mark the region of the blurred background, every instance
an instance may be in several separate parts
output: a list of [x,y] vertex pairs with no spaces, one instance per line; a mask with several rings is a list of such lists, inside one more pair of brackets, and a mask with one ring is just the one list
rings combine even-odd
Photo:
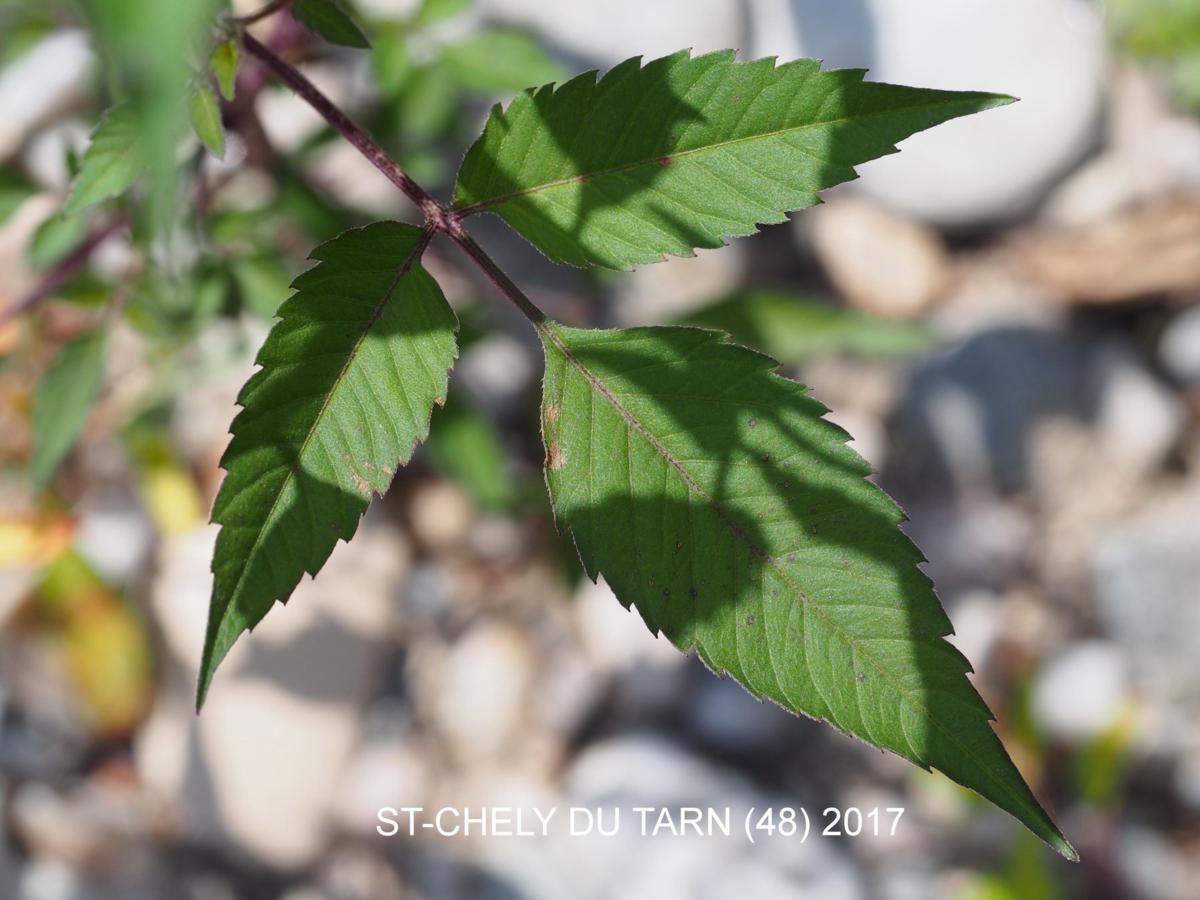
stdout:
[[[431,439],[320,573],[230,654],[200,718],[192,710],[216,530],[206,523],[238,390],[290,282],[315,244],[376,217],[415,218],[404,197],[250,60],[222,114],[229,134],[223,162],[191,143],[159,154],[138,206],[111,203],[75,217],[59,214],[87,135],[114,95],[133,96],[150,142],[186,81],[189,40],[212,29],[204,2],[0,0],[0,656],[0,897],[27,900],[713,898],[1049,900],[1200,897],[1200,72],[1200,3],[1195,0],[656,0],[358,0],[352,9],[374,44],[369,53],[315,41],[285,14],[256,26],[442,198],[490,103],[525,87],[636,56],[737,47],[742,58],[815,56],[895,83],[1013,93],[1022,102],[922,133],[790,222],[721,249],[620,274],[555,268],[495,220],[473,220],[476,235],[551,316],[601,326],[687,321],[716,326],[777,357],[826,404],[903,507],[1009,752],[1084,859],[1063,862],[1006,816],[944,779],[752,698],[650,634],[604,587],[587,582],[549,517],[535,418],[542,363],[534,334],[441,242],[426,257],[463,320],[463,352]],[[896,836],[759,841],[730,838],[383,838],[374,833],[379,806],[442,806],[905,807]],[[80,442],[36,492],[29,477],[35,387],[65,344],[119,307]]]

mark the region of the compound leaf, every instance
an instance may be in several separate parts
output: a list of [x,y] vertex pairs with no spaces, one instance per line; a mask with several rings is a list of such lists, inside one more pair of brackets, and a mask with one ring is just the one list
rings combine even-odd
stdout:
[[559,523],[570,529],[590,577],[602,573],[624,605],[637,607],[648,626],[685,650],[693,648],[713,671],[729,674],[755,695],[824,721],[926,768],[935,767],[1015,816],[1059,852],[1074,859],[1074,851],[1035,799],[990,726],[991,713],[967,679],[968,661],[943,638],[953,630],[927,578],[918,568],[922,555],[898,527],[905,517],[891,499],[866,480],[870,467],[845,444],[847,434],[821,417],[827,411],[799,384],[775,375],[777,361],[726,341],[720,332],[680,327],[593,331],[542,325],[547,363],[542,414],[547,479]]
[[297,0],[292,6],[292,13],[295,19],[312,31],[332,43],[362,49],[370,49],[370,43],[361,30],[349,15],[333,0]]
[[419,229],[399,223],[381,222],[343,234],[313,251],[319,264],[294,280],[295,294],[279,308],[279,319],[257,357],[260,368],[238,396],[243,409],[232,423],[233,438],[221,462],[227,473],[213,508],[213,521],[221,525],[213,561],[214,583],[197,699],[201,704],[217,665],[239,635],[257,625],[275,601],[286,601],[304,573],[317,573],[339,539],[350,539],[373,493],[385,492],[398,465],[408,462],[417,443],[425,438],[434,404],[445,400],[449,369],[455,357],[457,321],[436,283],[418,263],[426,241]]
[[122,193],[130,188],[146,168],[139,132],[137,118],[130,106],[116,106],[107,111],[93,132],[89,146],[83,157],[80,168],[64,211],[67,216]]
[[759,224],[784,221],[787,212],[816,204],[819,191],[855,177],[854,166],[895,151],[898,141],[946,120],[1010,102],[1010,98],[990,94],[940,91],[866,82],[862,70],[821,71],[819,61],[802,59],[776,67],[773,57],[739,64],[730,50],[694,57],[684,50],[641,66],[636,57],[618,65],[597,82],[595,71],[578,76],[558,87],[549,85],[520,94],[506,109],[494,107],[482,135],[465,157],[455,189],[456,206],[463,211],[494,211],[554,261],[621,269],[723,244],[723,237],[751,234]]
[[32,421],[32,450],[30,480],[36,489],[46,485],[81,433],[92,405],[102,386],[105,365],[106,331],[100,327],[79,335],[65,344],[38,384],[35,394]]

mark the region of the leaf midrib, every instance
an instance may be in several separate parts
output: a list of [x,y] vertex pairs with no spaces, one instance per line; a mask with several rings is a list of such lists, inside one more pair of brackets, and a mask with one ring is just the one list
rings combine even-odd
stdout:
[[374,309],[347,356],[346,360],[325,396],[312,424],[309,428],[293,462],[288,467],[288,471],[276,494],[271,506],[258,529],[239,576],[229,595],[229,604],[238,596],[254,558],[261,548],[263,536],[274,519],[279,504],[293,478],[297,473],[309,445],[319,428],[335,394],[346,381],[347,372],[356,359],[364,341],[377,323],[399,284],[420,257],[432,237],[432,232],[422,232]]
[[[883,663],[861,648],[838,625],[828,618],[821,606],[817,603],[779,567],[771,556],[751,540],[715,499],[711,497],[687,470],[640,420],[624,407],[610,388],[577,357],[549,324],[539,328],[594,389],[609,402],[629,425],[641,434],[672,468],[676,470],[687,486],[705,500],[709,507],[730,529],[736,537],[740,539],[795,592],[844,643],[872,665],[883,677],[884,683],[890,683],[898,695],[952,742],[983,771],[991,773],[991,767],[985,764],[952,732],[943,727],[924,703],[915,699],[901,686],[894,683]],[[1002,779],[992,776],[990,780],[997,785],[1036,821],[1041,821],[1043,817],[1034,809]]]
[[936,108],[956,102],[962,102],[958,99],[921,104],[857,115],[806,123],[796,126],[732,138],[673,153],[667,150],[657,155],[588,172],[578,173],[570,177],[544,183],[496,197],[479,200],[465,204],[455,204],[453,210],[465,216],[513,201],[522,197],[554,190],[614,174],[618,174],[650,166],[662,166],[661,160],[664,154],[669,155],[673,162],[698,154],[709,152],[752,141],[765,140],[819,127],[827,127],[851,123],[861,123],[877,117],[894,114],[901,111],[910,112]]

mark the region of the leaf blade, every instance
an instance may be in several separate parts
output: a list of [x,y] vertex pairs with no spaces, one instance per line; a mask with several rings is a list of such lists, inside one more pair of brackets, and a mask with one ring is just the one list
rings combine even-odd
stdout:
[[774,375],[775,360],[726,342],[718,332],[687,328],[644,328],[601,333],[550,325],[544,329],[547,363],[542,419],[547,452],[546,476],[559,523],[570,530],[589,576],[603,574],[623,605],[636,605],[646,623],[685,651],[693,647],[712,670],[729,673],[752,693],[831,724],[926,768],[935,767],[1009,812],[1066,857],[1075,853],[1035,799],[990,726],[991,713],[965,677],[970,665],[944,638],[952,628],[919,565],[922,555],[899,529],[904,515],[885,494],[865,480],[869,467],[845,444],[846,434],[823,419],[824,407],[807,397],[803,386]]
[[821,71],[818,60],[798,60],[776,67],[772,58],[739,64],[730,50],[694,57],[683,51],[640,66],[640,58],[625,61],[596,81],[594,72],[519,95],[506,109],[495,107],[482,134],[465,157],[455,189],[456,207],[463,211],[494,211],[554,261],[621,269],[722,244],[725,237],[750,234],[761,224],[784,221],[787,212],[814,204],[819,191],[855,177],[854,166],[894,151],[896,142],[937,123],[1011,101],[998,95],[926,90],[863,81],[863,70]]
[[232,101],[235,96],[236,78],[240,61],[237,41],[229,40],[220,43],[214,49],[210,59],[210,68],[216,80],[222,96],[228,101]]
[[134,184],[146,168],[138,132],[138,122],[132,107],[121,105],[108,109],[92,134],[91,141],[81,161],[81,166],[63,213],[69,216],[79,211],[124,193]]
[[96,328],[74,338],[63,347],[39,383],[35,392],[32,429],[33,433],[30,478],[35,489],[43,489],[82,432],[89,412],[103,383],[107,334],[103,328]]
[[189,99],[189,117],[194,132],[207,149],[215,156],[220,159],[224,157],[225,149],[225,137],[219,103],[213,90],[205,83],[196,87],[192,92]]
[[260,367],[238,397],[243,408],[232,424],[233,438],[221,462],[227,473],[211,516],[221,527],[213,562],[214,584],[196,702],[201,705],[216,668],[239,635],[259,623],[276,600],[286,600],[304,573],[317,573],[339,539],[350,539],[373,494],[385,491],[395,471],[426,436],[433,406],[444,401],[449,370],[456,355],[456,319],[437,285],[418,263],[428,237],[413,226],[383,221],[342,235],[312,252],[318,264],[294,281],[295,294],[279,308],[279,319],[257,357]]
[[352,18],[333,0],[297,0],[291,7],[293,17],[310,30],[332,43],[359,49],[370,49],[370,42]]

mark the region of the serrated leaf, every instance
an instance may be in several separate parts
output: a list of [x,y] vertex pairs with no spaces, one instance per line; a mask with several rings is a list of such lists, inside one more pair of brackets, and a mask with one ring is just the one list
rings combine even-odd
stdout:
[[99,392],[103,381],[105,360],[106,332],[99,328],[78,335],[63,347],[40,381],[35,392],[32,421],[32,452],[29,477],[35,489],[43,488],[77,440],[84,427],[89,411]]
[[221,462],[227,473],[213,508],[213,521],[221,525],[213,561],[214,584],[198,689],[201,704],[217,665],[240,634],[254,627],[277,600],[285,602],[304,573],[317,573],[339,539],[350,539],[373,493],[385,492],[398,465],[408,461],[417,442],[426,438],[432,406],[445,400],[449,368],[456,355],[456,319],[437,285],[418,263],[425,241],[419,229],[399,223],[381,222],[343,234],[312,252],[319,264],[294,280],[295,294],[280,307],[279,318],[256,359],[261,368],[247,383],[238,398],[242,409],[231,427],[234,436]]
[[85,153],[64,212],[69,215],[110,198],[121,195],[131,187],[146,168],[136,117],[129,106],[115,106],[106,112],[92,134],[89,146]]
[[236,77],[239,65],[239,52],[236,41],[228,40],[217,45],[210,58],[210,68],[216,80],[222,96],[228,101],[232,101],[235,96]]
[[294,18],[309,29],[332,43],[362,49],[370,49],[370,43],[364,34],[346,12],[333,0],[297,0],[291,7]]
[[788,365],[798,365],[819,356],[845,353],[874,358],[904,356],[928,349],[934,342],[933,334],[920,326],[878,318],[858,311],[772,291],[757,290],[735,295],[691,313],[680,324],[712,328],[730,333],[737,342],[760,350]]
[[207,149],[216,157],[223,158],[225,150],[225,137],[219,102],[213,90],[205,83],[193,88],[189,100],[189,117],[194,132]]
[[536,38],[525,32],[509,28],[493,28],[473,34],[460,42],[446,47],[443,53],[443,60],[449,69],[462,84],[475,90],[487,92],[517,91],[532,86],[560,80],[568,75],[567,71],[543,50]]
[[37,187],[22,174],[15,169],[7,167],[0,167],[0,226],[4,223],[23,203],[37,192]]
[[866,480],[870,467],[845,444],[849,435],[822,418],[825,408],[807,396],[804,386],[775,375],[776,360],[726,342],[719,332],[687,328],[642,328],[619,331],[582,330],[543,324],[547,363],[542,417],[547,453],[546,475],[559,523],[570,529],[590,577],[603,574],[623,604],[637,607],[648,626],[685,650],[693,648],[713,671],[730,674],[753,694],[831,724],[926,768],[937,768],[1009,812],[1065,856],[1075,854],[1026,786],[991,727],[991,713],[967,679],[968,663],[944,638],[952,629],[927,577],[917,568],[923,557],[898,527],[905,517],[888,496]]
[[855,177],[854,166],[889,153],[906,137],[944,121],[1009,102],[1010,98],[989,94],[949,92],[865,82],[863,70],[821,71],[818,60],[798,60],[776,67],[772,58],[739,64],[729,50],[692,58],[683,51],[640,66],[640,57],[621,63],[597,82],[593,71],[579,76],[556,88],[550,84],[517,97],[505,110],[495,106],[482,134],[463,161],[455,191],[456,207],[467,212],[489,210],[499,215],[554,261],[621,269],[661,259],[664,254],[690,256],[696,248],[721,246],[725,237],[752,234],[759,224],[784,221],[788,211],[814,205],[819,191]]

